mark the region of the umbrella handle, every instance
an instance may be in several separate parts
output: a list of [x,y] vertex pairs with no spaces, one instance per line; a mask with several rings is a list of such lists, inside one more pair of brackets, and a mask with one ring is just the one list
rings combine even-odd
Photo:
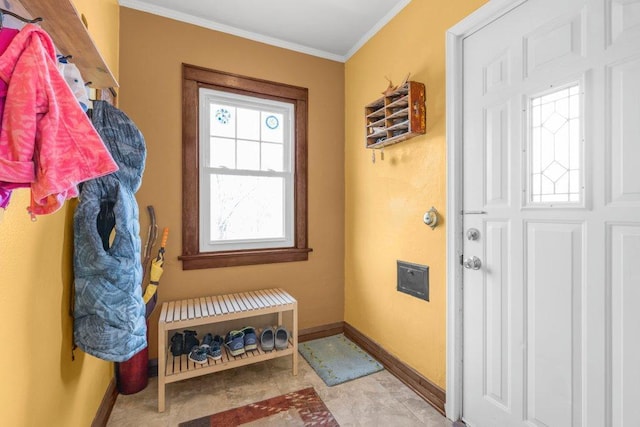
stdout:
[[144,286],[145,280],[144,280],[147,274],[149,261],[151,260],[151,252],[152,248],[155,244],[157,237],[157,231],[158,227],[156,221],[155,212],[153,206],[149,205],[147,208],[150,218],[150,222],[147,239],[144,249],[143,253],[142,268],[143,269],[142,274],[141,286]]
[[169,228],[167,227],[166,226],[163,230],[163,233],[161,243],[161,248],[165,248],[166,246],[167,241],[169,232]]

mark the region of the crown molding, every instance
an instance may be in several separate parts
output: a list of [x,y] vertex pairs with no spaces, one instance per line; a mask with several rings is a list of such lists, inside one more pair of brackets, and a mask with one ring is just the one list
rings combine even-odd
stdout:
[[405,0],[397,4],[394,8],[393,8],[381,19],[350,49],[344,57],[345,59],[344,63],[359,50],[365,44],[379,31],[388,23],[403,9],[412,1],[410,0]]
[[[126,7],[171,19],[225,33],[297,52],[344,63],[348,57],[298,44],[248,31],[203,18],[162,7],[150,4],[141,0],[119,0],[120,6]],[[407,3],[411,0],[406,0]]]

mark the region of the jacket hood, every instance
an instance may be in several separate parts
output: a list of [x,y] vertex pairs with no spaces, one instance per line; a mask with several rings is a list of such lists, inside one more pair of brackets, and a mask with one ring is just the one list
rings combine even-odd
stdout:
[[136,192],[140,187],[146,159],[146,150],[144,138],[141,132],[125,113],[105,101],[93,101],[92,122],[120,169],[112,175],[130,190]]
[[18,60],[24,51],[29,45],[34,37],[39,39],[42,45],[44,53],[51,60],[56,62],[56,54],[55,47],[49,35],[41,28],[34,24],[26,24],[14,38],[8,48],[0,57],[0,76],[4,81],[8,83],[12,75]]

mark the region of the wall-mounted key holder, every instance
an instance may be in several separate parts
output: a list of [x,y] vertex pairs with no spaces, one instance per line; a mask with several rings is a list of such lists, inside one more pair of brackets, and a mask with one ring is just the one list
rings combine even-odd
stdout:
[[366,147],[371,149],[382,148],[425,133],[426,129],[425,85],[414,81],[407,81],[397,88],[387,93],[382,97],[365,106],[365,117]]

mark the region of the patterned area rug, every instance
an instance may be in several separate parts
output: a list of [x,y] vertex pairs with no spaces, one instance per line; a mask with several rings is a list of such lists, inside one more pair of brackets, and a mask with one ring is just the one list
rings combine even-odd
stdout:
[[342,334],[328,337],[301,343],[298,347],[300,353],[328,386],[332,386],[377,372],[384,367],[358,346]]
[[245,426],[320,426],[340,427],[334,417],[312,387],[283,395],[197,419],[178,424],[182,427],[199,427],[222,426],[226,427]]

